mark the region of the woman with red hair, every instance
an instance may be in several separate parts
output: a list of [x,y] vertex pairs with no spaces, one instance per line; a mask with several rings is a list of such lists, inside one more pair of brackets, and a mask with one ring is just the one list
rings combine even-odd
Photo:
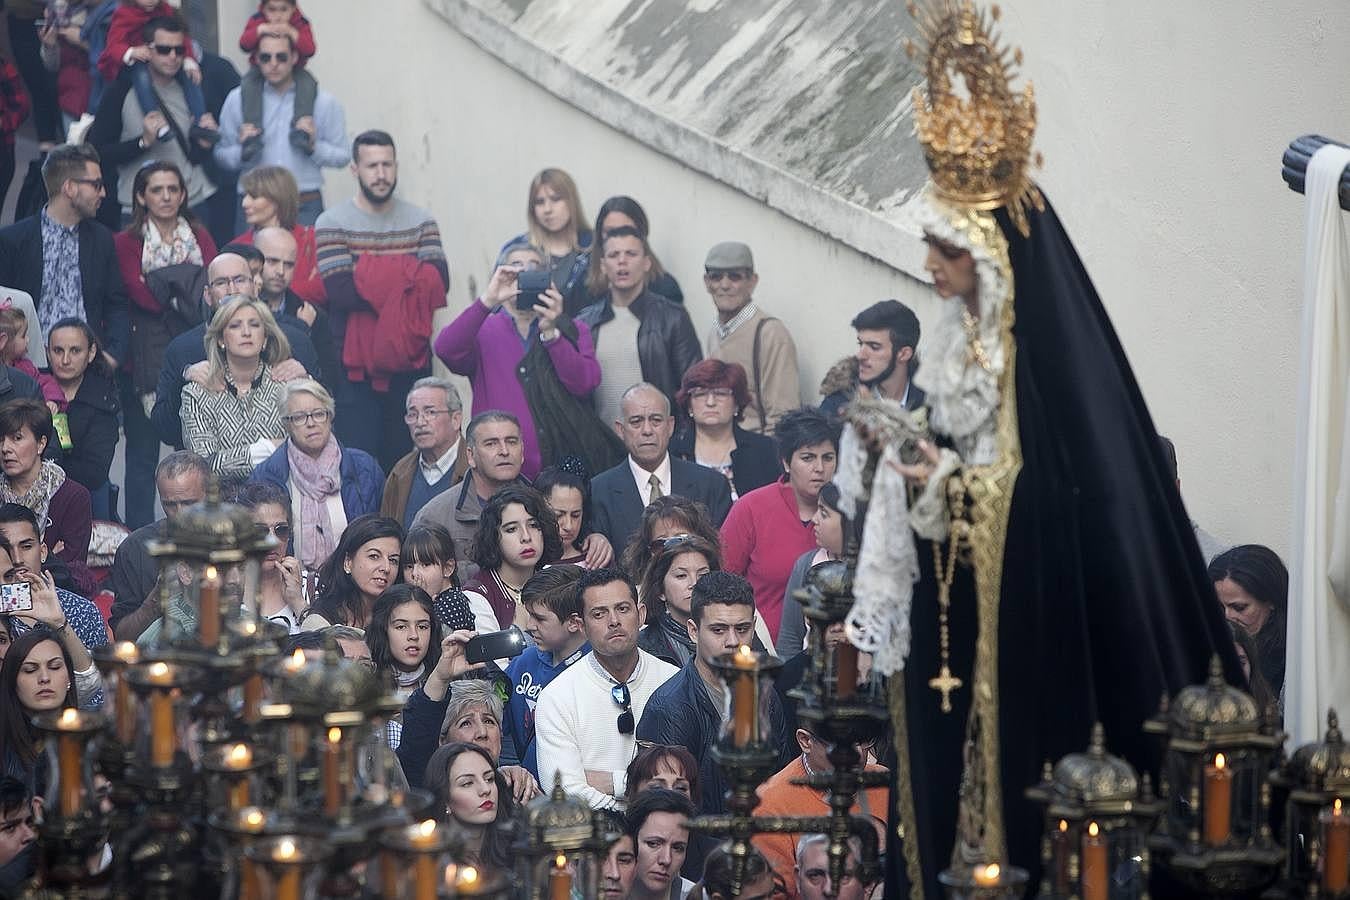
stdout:
[[733,499],[777,480],[782,474],[772,438],[741,429],[738,424],[743,412],[750,402],[746,373],[742,365],[715,359],[705,359],[690,367],[686,372],[676,396],[677,405],[688,418],[670,441],[669,452],[674,457],[717,470],[729,480]]

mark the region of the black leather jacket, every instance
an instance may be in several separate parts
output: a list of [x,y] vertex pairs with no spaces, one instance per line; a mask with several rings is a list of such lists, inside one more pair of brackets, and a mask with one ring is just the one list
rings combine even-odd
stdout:
[[[684,307],[646,290],[628,307],[640,321],[637,337],[637,348],[643,379],[665,392],[674,406],[674,396],[687,369],[703,358],[697,336],[688,314]],[[575,318],[589,327],[598,353],[603,340],[603,325],[614,318],[610,294],[585,308]]]

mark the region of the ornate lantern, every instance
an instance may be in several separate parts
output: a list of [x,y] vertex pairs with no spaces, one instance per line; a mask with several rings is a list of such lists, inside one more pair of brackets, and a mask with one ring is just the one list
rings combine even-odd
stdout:
[[530,900],[566,900],[575,889],[584,897],[598,896],[601,863],[609,847],[618,836],[610,833],[603,815],[595,814],[586,803],[565,793],[558,776],[550,794],[535,798],[527,808],[525,826],[514,847],[520,855],[519,874],[524,894]]
[[1270,882],[1284,858],[1284,852],[1273,839],[1270,825],[1271,771],[1286,735],[1278,731],[1273,718],[1261,714],[1251,696],[1226,684],[1218,656],[1212,658],[1208,683],[1184,688],[1170,704],[1165,699],[1158,714],[1144,725],[1147,732],[1168,737],[1160,788],[1167,809],[1149,845],[1170,874],[1195,891],[1252,891]]
[[160,561],[161,625],[150,655],[155,658],[187,664],[198,670],[198,695],[192,715],[200,723],[196,734],[205,749],[245,737],[242,727],[248,723],[232,711],[226,696],[231,689],[248,682],[257,669],[260,653],[276,652],[262,649],[280,637],[258,617],[257,598],[262,559],[279,545],[270,532],[260,531],[245,508],[220,501],[218,480],[212,478],[205,499],[165,523],[163,540],[150,543],[149,553]]
[[1350,746],[1345,743],[1340,727],[1335,709],[1328,711],[1325,739],[1299,747],[1287,761],[1276,780],[1278,785],[1288,791],[1283,834],[1287,858],[1285,880],[1291,890],[1301,892],[1316,888],[1332,898],[1346,886],[1348,861],[1338,843],[1342,833],[1350,836]]
[[1041,900],[1068,900],[1073,897],[1106,900],[1143,900],[1147,898],[1150,861],[1146,837],[1164,804],[1154,796],[1147,773],[1142,780],[1127,762],[1106,752],[1102,725],[1094,724],[1088,751],[1067,755],[1051,768],[1048,761],[1042,783],[1026,791],[1028,798],[1044,806],[1046,830],[1042,843],[1043,875],[1038,895]]

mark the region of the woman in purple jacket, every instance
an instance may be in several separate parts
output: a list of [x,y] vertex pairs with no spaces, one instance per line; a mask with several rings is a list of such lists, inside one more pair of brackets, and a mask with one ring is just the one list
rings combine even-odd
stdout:
[[559,331],[558,321],[563,311],[563,297],[553,285],[533,298],[521,298],[517,282],[519,272],[544,270],[543,253],[526,243],[512,243],[504,249],[486,292],[437,335],[433,350],[451,371],[471,378],[474,414],[495,409],[508,411],[519,418],[525,450],[522,474],[532,479],[542,468],[539,436],[520,376],[521,363],[533,341],[541,342],[564,389],[584,401],[600,382],[601,374],[589,328],[578,321],[575,342]]

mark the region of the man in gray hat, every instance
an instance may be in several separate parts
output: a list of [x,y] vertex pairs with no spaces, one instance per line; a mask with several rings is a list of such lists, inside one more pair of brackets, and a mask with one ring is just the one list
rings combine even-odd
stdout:
[[718,313],[718,319],[706,338],[707,357],[741,365],[745,370],[751,399],[739,424],[747,430],[771,435],[777,421],[783,413],[801,406],[797,353],[793,339],[783,321],[767,315],[759,308],[753,296],[758,280],[750,247],[740,242],[723,242],[712,247],[705,258],[704,282]]

